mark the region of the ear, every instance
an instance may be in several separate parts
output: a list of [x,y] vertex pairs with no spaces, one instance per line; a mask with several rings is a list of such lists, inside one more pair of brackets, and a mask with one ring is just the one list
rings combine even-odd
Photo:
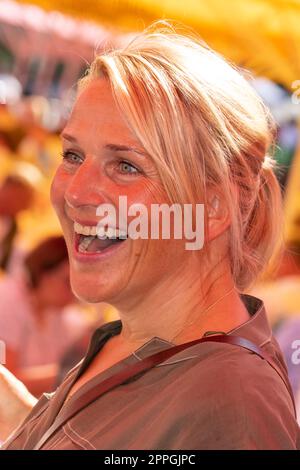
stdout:
[[229,211],[226,203],[225,198],[218,194],[215,189],[208,191],[207,204],[207,237],[208,241],[212,241],[226,231],[230,225]]

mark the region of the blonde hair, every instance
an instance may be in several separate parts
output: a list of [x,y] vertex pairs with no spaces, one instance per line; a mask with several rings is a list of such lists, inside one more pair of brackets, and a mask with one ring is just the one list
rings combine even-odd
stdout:
[[206,202],[206,188],[215,188],[217,193],[225,202],[230,213],[229,248],[232,275],[237,288],[242,291],[250,286],[265,266],[273,252],[280,225],[281,202],[280,189],[272,169],[273,159],[266,155],[272,143],[275,127],[269,112],[251,86],[238,70],[194,36],[178,34],[172,27],[164,22],[157,22],[124,47],[96,56],[89,68],[87,74],[79,83],[79,92],[95,78],[106,77],[111,84],[116,101],[134,134],[154,160],[170,200],[176,202]]

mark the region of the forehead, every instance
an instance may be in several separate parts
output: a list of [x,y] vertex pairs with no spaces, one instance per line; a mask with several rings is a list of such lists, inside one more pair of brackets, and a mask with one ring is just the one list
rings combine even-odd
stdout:
[[78,121],[85,121],[91,119],[98,121],[99,120],[101,121],[108,117],[112,119],[120,118],[119,113],[112,94],[111,87],[107,80],[103,79],[95,79],[88,84],[85,88],[80,91],[73,108],[69,119],[68,124],[74,125]]
[[124,119],[114,99],[110,84],[106,78],[98,78],[93,80],[79,93],[64,131],[73,134],[88,137],[95,132],[103,134],[106,133],[112,136],[117,132],[129,138],[133,136]]
[[88,106],[92,108],[100,104],[104,103],[108,104],[115,105],[114,100],[112,95],[111,86],[107,79],[103,78],[95,78],[88,83],[78,94],[75,104],[75,108],[79,108],[82,106]]

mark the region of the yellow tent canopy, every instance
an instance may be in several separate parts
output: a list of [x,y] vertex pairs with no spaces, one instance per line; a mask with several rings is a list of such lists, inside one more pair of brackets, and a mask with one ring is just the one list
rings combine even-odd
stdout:
[[127,32],[140,30],[155,20],[163,18],[181,22],[195,29],[208,44],[234,62],[250,69],[259,75],[264,76],[283,84],[291,90],[293,82],[300,79],[300,0],[158,0],[81,0],[34,0],[28,1],[20,0],[21,3],[29,3],[36,4],[47,10],[56,10],[82,19],[89,20]]

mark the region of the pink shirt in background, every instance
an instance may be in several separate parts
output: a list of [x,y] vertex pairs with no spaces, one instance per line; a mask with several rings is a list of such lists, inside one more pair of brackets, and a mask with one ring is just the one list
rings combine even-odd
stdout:
[[79,306],[74,305],[66,307],[61,312],[54,309],[44,312],[44,320],[42,326],[37,320],[34,314],[24,285],[20,280],[5,276],[0,279],[0,338],[5,344],[7,349],[11,349],[18,353],[20,358],[20,362],[18,366],[22,368],[55,363],[59,362],[64,354],[77,339],[86,332],[87,328],[90,326]]

